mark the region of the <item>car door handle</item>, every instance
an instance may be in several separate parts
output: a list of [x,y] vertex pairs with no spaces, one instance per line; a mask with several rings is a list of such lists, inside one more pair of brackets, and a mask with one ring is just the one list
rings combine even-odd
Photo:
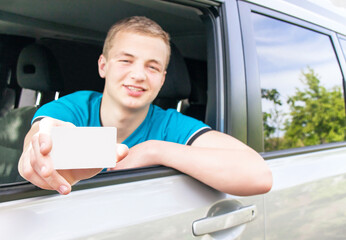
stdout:
[[218,231],[223,230],[239,225],[252,221],[256,217],[257,209],[255,205],[251,205],[253,206],[248,206],[228,213],[216,216],[200,219],[193,222],[193,233],[197,236]]

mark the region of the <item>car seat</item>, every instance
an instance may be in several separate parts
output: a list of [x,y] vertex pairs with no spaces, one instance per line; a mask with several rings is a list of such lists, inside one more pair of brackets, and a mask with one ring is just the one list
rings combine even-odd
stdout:
[[[7,113],[12,109],[14,109],[15,105],[15,100],[16,96],[15,91],[14,89],[8,87],[10,82],[9,82],[11,78],[10,77],[11,73],[10,71],[1,71],[0,76],[1,74],[0,81],[0,117],[4,116]],[[5,75],[1,73],[6,72]]]
[[160,91],[157,97],[153,103],[159,106],[164,109],[171,108],[179,109],[178,103],[182,100],[188,98],[190,95],[191,90],[191,86],[190,79],[187,67],[183,57],[179,51],[174,44],[171,44],[171,54],[170,61],[168,66],[167,71],[165,82]]
[[19,98],[20,90],[16,80],[16,65],[19,53],[23,47],[33,42],[33,39],[25,37],[13,36],[4,34],[0,34],[0,117],[2,117],[11,110],[17,106]]
[[186,63],[189,70],[191,83],[191,93],[189,99],[184,101],[181,111],[182,113],[202,121],[205,121],[206,112],[207,98],[207,63],[202,61],[189,59]]
[[41,101],[36,101],[36,106],[27,106],[14,109],[7,113],[4,117],[0,118],[0,184],[16,182],[23,180],[18,173],[17,166],[18,161],[22,152],[24,138],[31,126],[31,120],[37,108],[40,104],[44,103],[43,98],[46,101],[50,101],[55,99],[48,99],[48,96],[52,97],[50,93],[60,91],[63,89],[63,83],[58,64],[53,55],[48,48],[38,44],[31,44],[23,49],[18,57],[17,66],[17,79],[19,86],[23,89],[29,89],[39,92],[38,97],[39,99],[41,94]]
[[99,76],[97,60],[102,52],[102,46],[90,43],[85,43],[56,39],[40,39],[40,43],[51,50],[59,64],[64,82],[64,90],[60,94],[61,97],[71,93],[82,90],[91,90],[99,92],[103,92],[105,80]]
[[58,93],[63,90],[63,81],[59,65],[56,59],[50,50],[46,47],[40,44],[32,44],[23,49],[19,56],[17,66],[17,79],[19,86],[23,89],[29,89],[34,91],[37,93],[36,106],[42,105],[55,99],[57,94]]

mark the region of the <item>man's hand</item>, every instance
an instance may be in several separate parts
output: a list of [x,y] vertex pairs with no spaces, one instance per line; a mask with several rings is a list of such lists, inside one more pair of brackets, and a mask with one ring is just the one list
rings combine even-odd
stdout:
[[[70,193],[72,185],[83,179],[86,179],[94,176],[103,169],[82,169],[60,170],[54,170],[50,154],[52,147],[52,141],[50,131],[52,127],[75,127],[73,124],[47,117],[38,122],[34,123],[32,127],[26,136],[24,143],[24,149],[18,164],[18,169],[21,176],[35,185],[41,188],[51,190],[55,190],[64,195]],[[128,153],[128,149],[125,145],[119,144],[117,147],[117,161],[122,160]]]
[[122,160],[113,168],[109,168],[108,170],[116,170],[142,167],[156,165],[161,165],[162,163],[160,162],[161,158],[160,158],[158,153],[160,150],[161,145],[160,144],[164,143],[163,141],[149,140],[136,145],[132,147],[129,151],[127,156]]

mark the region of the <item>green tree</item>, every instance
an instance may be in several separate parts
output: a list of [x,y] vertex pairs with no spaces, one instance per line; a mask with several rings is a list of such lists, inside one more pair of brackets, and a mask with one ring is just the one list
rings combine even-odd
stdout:
[[266,89],[262,88],[261,91],[262,99],[265,99],[273,103],[273,108],[270,109],[269,112],[263,112],[263,120],[264,140],[264,145],[265,151],[271,151],[280,149],[282,144],[282,139],[278,136],[274,137],[275,133],[279,134],[279,131],[282,130],[282,120],[284,115],[280,109],[280,106],[282,106],[282,103],[280,99],[280,93],[275,89]]
[[345,104],[341,87],[334,87],[330,89],[327,89],[320,84],[319,77],[309,66],[307,72],[302,72],[303,77],[300,79],[306,88],[301,90],[297,88],[295,95],[288,98],[287,102],[291,108],[290,118],[285,121],[285,131],[284,140],[285,148],[289,148],[306,146],[334,142],[342,141],[346,140],[346,134]]

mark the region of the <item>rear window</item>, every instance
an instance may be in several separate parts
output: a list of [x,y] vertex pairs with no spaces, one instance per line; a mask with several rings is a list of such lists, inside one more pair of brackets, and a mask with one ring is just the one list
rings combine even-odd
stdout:
[[253,13],[252,18],[254,29],[260,76],[262,99],[263,124],[265,151],[270,151],[316,145],[327,143],[345,141],[346,137],[345,108],[343,85],[343,80],[340,68],[330,37],[324,34],[292,24],[259,14]]

